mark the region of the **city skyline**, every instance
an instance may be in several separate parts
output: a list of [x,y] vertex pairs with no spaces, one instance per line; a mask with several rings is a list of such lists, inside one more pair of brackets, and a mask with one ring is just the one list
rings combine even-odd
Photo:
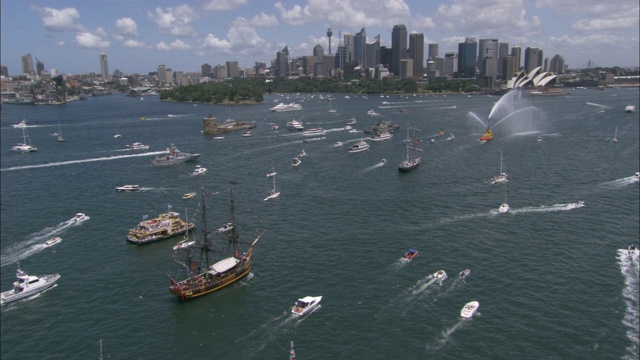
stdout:
[[22,71],[22,56],[29,54],[43,62],[48,72],[53,67],[60,73],[101,73],[100,54],[107,54],[111,73],[117,69],[125,73],[146,73],[155,71],[159,63],[178,71],[199,72],[203,63],[214,65],[236,60],[241,68],[252,67],[256,61],[270,64],[278,52],[287,46],[291,57],[310,56],[318,43],[329,54],[328,27],[332,28],[332,52],[336,51],[345,33],[356,34],[362,29],[366,30],[368,43],[380,34],[380,45],[391,47],[393,26],[405,25],[408,35],[418,32],[424,33],[424,50],[431,44],[437,44],[441,58],[446,52],[458,52],[458,44],[463,43],[467,37],[496,39],[514,46],[540,48],[550,60],[556,54],[562,55],[570,68],[583,68],[590,61],[597,66],[639,66],[639,9],[637,0],[619,0],[614,7],[595,0],[446,0],[431,1],[415,0],[347,1],[331,0],[277,1],[221,0],[174,2],[166,0],[150,3],[133,0],[90,2],[76,0],[23,2],[15,0],[1,1],[1,63],[9,68],[9,74],[16,75]]

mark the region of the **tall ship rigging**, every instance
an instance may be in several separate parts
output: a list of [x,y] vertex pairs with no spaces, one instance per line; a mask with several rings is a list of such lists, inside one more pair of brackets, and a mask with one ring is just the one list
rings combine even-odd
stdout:
[[406,156],[404,160],[399,164],[398,168],[399,172],[408,172],[420,166],[421,161],[421,157],[415,155],[415,151],[421,151],[423,150],[418,148],[419,142],[415,135],[415,128],[413,128],[413,138],[409,137],[409,128],[407,128],[407,137],[403,144],[406,150]]
[[[266,228],[254,239],[246,251],[241,254],[239,246],[239,236],[235,218],[233,190],[230,190],[230,211],[231,217],[230,221],[233,226],[230,231],[211,233],[207,228],[207,207],[205,203],[206,191],[201,189],[201,217],[202,225],[200,229],[202,236],[194,245],[177,251],[178,258],[174,260],[181,265],[182,270],[186,271],[186,275],[183,279],[176,281],[169,275],[170,284],[168,291],[182,300],[194,298],[219,290],[243,278],[249,274],[251,269],[251,263],[254,249],[266,232]],[[222,258],[214,262],[212,253],[216,252],[211,241],[213,236],[227,237],[232,251],[232,256]]]

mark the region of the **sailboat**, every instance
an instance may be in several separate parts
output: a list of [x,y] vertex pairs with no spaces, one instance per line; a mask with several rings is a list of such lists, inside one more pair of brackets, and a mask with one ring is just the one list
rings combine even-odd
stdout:
[[500,166],[500,173],[499,175],[492,178],[492,184],[497,184],[504,183],[508,182],[507,175],[503,168],[503,160],[502,151],[499,153],[501,154],[500,159],[501,157]]
[[118,128],[116,130],[116,135],[115,133],[114,138],[118,139],[121,138],[122,138],[122,136]]
[[23,139],[23,143],[18,143],[18,145],[12,147],[11,151],[27,153],[28,152],[33,152],[37,151],[37,148],[33,146],[32,145],[26,131],[26,127],[22,127]]
[[508,204],[507,203],[507,197],[506,186],[506,182],[504,185],[504,201],[499,207],[498,211],[501,213],[505,213],[511,210]]
[[58,128],[59,129],[56,136],[57,141],[62,142],[66,141],[65,140],[62,135],[61,127],[59,123]]
[[421,161],[421,157],[415,156],[414,151],[423,151],[417,147],[419,142],[415,137],[415,127],[413,128],[414,134],[413,139],[409,137],[409,126],[407,129],[407,137],[404,142],[404,145],[406,149],[406,156],[405,160],[400,163],[398,167],[399,172],[408,172],[418,167]]
[[618,143],[617,132],[617,125],[615,128],[615,132],[614,136],[612,140],[613,143]]
[[336,113],[337,111],[337,109],[332,106],[332,101],[334,100],[330,99],[329,100],[330,107],[328,111],[328,112],[332,113]]
[[[230,231],[218,236],[228,236],[229,242],[233,250],[233,255],[212,263],[211,253],[214,251],[210,242],[211,232],[207,230],[207,218],[205,200],[207,194],[203,188],[201,194],[201,216],[202,224],[201,228],[202,238],[196,241],[195,245],[189,247],[184,251],[185,255],[184,259],[176,260],[186,272],[187,276],[178,282],[169,275],[170,285],[168,289],[171,294],[177,296],[182,300],[198,297],[221,289],[247,276],[251,269],[251,262],[254,248],[266,232],[266,228],[255,238],[246,252],[240,254],[238,247],[238,241],[239,237],[236,225]],[[230,189],[230,201],[231,223],[235,225],[233,190]],[[191,251],[192,247],[196,251]],[[200,255],[197,259],[195,255]]]
[[271,199],[275,199],[279,197],[280,193],[280,192],[276,190],[276,175],[272,176],[273,180],[273,189],[269,191],[268,196],[263,200],[266,201],[267,201]]
[[266,177],[272,177],[276,175],[278,173],[275,170],[275,168],[273,164],[272,166],[272,172],[271,172],[267,174],[266,173]]

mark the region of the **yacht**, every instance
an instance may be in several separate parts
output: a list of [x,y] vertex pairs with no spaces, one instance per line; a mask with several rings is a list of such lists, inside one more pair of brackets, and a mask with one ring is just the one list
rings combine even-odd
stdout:
[[182,197],[182,199],[190,199],[195,197],[196,196],[196,192],[188,192],[190,193],[185,193]]
[[340,147],[344,145],[345,144],[341,141],[336,142],[333,146],[334,147]]
[[347,122],[346,124],[350,126],[353,125],[355,125],[357,121],[355,117],[351,117]]
[[69,220],[68,221],[68,222],[75,223],[80,223],[84,221],[90,219],[83,213],[77,213],[74,217]]
[[469,302],[462,308],[460,313],[461,317],[468,319],[472,318],[476,313],[479,307],[479,302],[475,301],[470,301],[472,302]]
[[627,105],[625,108],[625,112],[630,112],[628,113],[635,112],[636,108],[634,105]]
[[11,151],[17,152],[21,152],[25,153],[30,152],[34,152],[38,150],[36,147],[32,146],[32,145],[26,131],[26,124],[25,126],[20,129],[22,129],[23,137],[23,143],[19,143],[15,146],[12,147]]
[[303,157],[307,156],[307,154],[305,150],[304,149],[299,153],[298,157]]
[[300,159],[296,157],[297,158],[293,158],[291,165],[291,166],[296,167],[297,167],[301,164],[301,160]]
[[233,229],[236,226],[232,223],[230,222],[223,225],[223,226],[217,229],[218,232],[221,233],[227,232]]
[[451,134],[444,140],[450,141],[455,139],[455,137],[453,133],[449,133]]
[[142,188],[138,185],[122,185],[124,186],[116,187],[116,191],[119,192],[131,192],[140,191],[141,189]]
[[348,150],[349,153],[355,153],[365,151],[369,149],[369,144],[362,140],[361,140],[356,143],[350,146]]
[[286,125],[287,129],[299,131],[305,130],[302,124],[298,121],[294,119],[293,119],[286,123]]
[[56,282],[61,276],[58,274],[35,276],[37,275],[28,275],[19,268],[18,267],[16,274],[17,281],[13,282],[13,289],[0,293],[0,303],[5,304],[26,298],[42,292],[54,286]]
[[134,143],[130,145],[126,145],[124,146],[128,149],[126,150],[144,150],[149,149],[149,145],[145,145],[139,142],[134,142]]
[[288,104],[280,103],[277,105],[271,108],[270,111],[275,112],[285,112],[290,111],[301,110],[302,106],[299,104],[293,103]]
[[26,128],[28,126],[27,123],[26,119],[23,119],[23,120],[16,124],[14,124],[10,125],[14,128]]
[[372,141],[382,141],[391,139],[394,136],[384,129],[373,136],[371,138]]
[[310,296],[306,296],[306,297],[298,299],[292,309],[292,313],[295,315],[300,316],[304,315],[310,312],[318,306],[323,296],[315,296],[317,297]]

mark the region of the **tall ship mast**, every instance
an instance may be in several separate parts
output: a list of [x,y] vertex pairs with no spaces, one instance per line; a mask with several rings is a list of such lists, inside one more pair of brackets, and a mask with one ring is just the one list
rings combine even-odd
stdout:
[[[169,276],[171,284],[168,289],[170,293],[184,300],[204,295],[216,291],[241,279],[250,273],[252,257],[254,249],[266,232],[266,228],[254,239],[249,247],[244,253],[240,253],[238,243],[239,237],[235,219],[233,189],[230,190],[230,223],[226,225],[231,227],[230,232],[218,231],[212,234],[207,227],[207,207],[205,203],[207,193],[202,188],[201,193],[201,202],[202,238],[192,247],[187,247],[176,250],[177,255],[182,255],[180,260],[176,260],[186,272],[186,276],[178,282]],[[233,255],[214,262],[212,255],[213,251],[211,240],[214,235],[227,237],[232,246]]]

